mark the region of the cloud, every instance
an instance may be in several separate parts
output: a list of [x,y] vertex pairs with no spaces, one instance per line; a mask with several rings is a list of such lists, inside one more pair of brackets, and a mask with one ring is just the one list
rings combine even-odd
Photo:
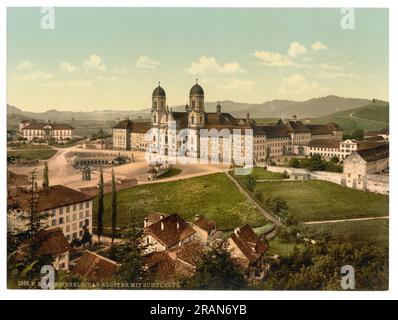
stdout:
[[97,79],[102,80],[114,82],[118,81],[119,79],[118,77],[113,75],[111,76],[103,76],[101,75],[97,77],[99,78]]
[[261,60],[261,64],[267,66],[299,66],[293,62],[290,58],[279,53],[277,53],[269,51],[257,51],[257,49],[253,55]]
[[88,69],[94,70],[105,71],[106,69],[105,63],[104,65],[102,62],[102,58],[95,54],[91,54],[83,63],[83,66]]
[[61,62],[60,65],[60,69],[64,72],[69,73],[73,73],[78,72],[81,70],[78,67],[73,65],[68,62]]
[[111,69],[111,72],[112,74],[123,75],[133,72],[133,69],[128,67],[126,67],[116,66]]
[[41,71],[34,71],[32,72],[23,74],[19,74],[14,77],[14,80],[18,82],[25,81],[30,81],[47,80],[53,78],[53,74]]
[[321,71],[315,74],[313,74],[317,77],[327,79],[346,78],[350,79],[359,78],[359,75],[355,74],[356,73],[351,73],[331,71]]
[[149,69],[153,69],[160,65],[161,64],[157,61],[150,58],[146,56],[140,56],[137,61],[136,63],[136,67],[140,68]]
[[311,49],[312,47],[312,50],[316,51],[325,50],[329,48],[324,44],[319,41],[316,41],[316,42],[312,44]]
[[76,80],[78,81],[68,81],[52,82],[39,85],[42,87],[53,88],[87,88],[91,86],[91,83],[87,81],[82,81]]
[[251,90],[255,86],[255,82],[248,80],[244,80],[233,78],[224,78],[220,79],[210,78],[203,78],[205,79],[201,79],[201,83],[207,85],[217,88],[221,90],[239,89],[240,90],[247,91]]
[[228,62],[223,65],[218,62],[214,57],[201,56],[197,61],[193,62],[190,67],[186,71],[190,74],[196,74],[194,75],[203,74],[226,74],[245,73],[246,71],[241,68],[237,62]]
[[288,50],[288,55],[294,58],[295,58],[299,55],[308,53],[306,47],[302,45],[298,42],[292,42]]
[[289,76],[282,79],[282,85],[279,91],[279,93],[284,94],[292,94],[294,95],[309,91],[317,90],[320,89],[319,85],[315,82],[308,81],[303,75],[298,74],[294,74]]
[[328,70],[332,70],[336,71],[344,69],[341,67],[336,65],[332,65],[325,63],[324,63],[320,65],[320,68],[323,69]]
[[25,70],[33,68],[34,64],[32,62],[25,60],[27,61],[22,61],[17,65],[17,69],[20,70]]

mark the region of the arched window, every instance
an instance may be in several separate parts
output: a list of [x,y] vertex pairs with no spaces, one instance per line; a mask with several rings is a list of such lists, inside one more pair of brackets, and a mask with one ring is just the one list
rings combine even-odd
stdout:
[[195,117],[193,115],[191,118],[191,124],[194,124]]
[[192,100],[192,107],[195,108],[195,100]]
[[156,115],[154,115],[154,120],[152,121],[156,122]]

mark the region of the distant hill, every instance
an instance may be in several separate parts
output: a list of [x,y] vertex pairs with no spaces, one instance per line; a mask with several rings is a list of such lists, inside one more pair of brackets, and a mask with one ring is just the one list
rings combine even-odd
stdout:
[[[367,99],[347,98],[330,95],[325,97],[311,99],[306,101],[274,100],[258,104],[229,101],[220,101],[223,112],[228,112],[237,117],[246,117],[248,112],[252,118],[273,119],[281,118],[286,119],[296,115],[300,118],[318,118],[313,121],[324,121],[339,118],[335,121],[345,127],[351,129],[356,127],[356,123],[363,124],[357,119],[352,119],[346,115],[345,111],[355,109],[359,107],[372,105],[372,101]],[[7,111],[8,129],[16,129],[19,122],[23,119],[27,119],[50,120],[54,122],[67,122],[76,128],[79,133],[83,135],[90,134],[98,128],[109,129],[118,121],[126,117],[133,119],[150,119],[150,108],[133,111],[115,110],[85,111],[59,111],[55,109],[48,110],[44,112],[31,112],[23,111],[23,107],[18,107],[7,105]],[[366,127],[372,128],[379,127],[378,123],[370,119],[376,119],[374,113],[370,114],[369,112],[380,112],[380,110],[373,111],[358,114],[358,118],[364,118],[369,117]],[[205,107],[206,111],[215,113],[217,102],[206,102]],[[181,111],[185,110],[185,105],[169,106],[175,111]],[[387,102],[378,101],[377,105],[387,105]]]
[[338,124],[347,132],[352,132],[357,129],[370,130],[379,130],[389,125],[389,106],[387,102],[378,101],[374,104],[370,104],[360,107],[346,110],[338,112],[328,115],[311,119],[311,123],[317,123],[334,122]]
[[[228,112],[238,117],[244,117],[249,112],[251,116],[257,118],[266,117],[291,118],[294,113],[299,117],[317,117],[327,115],[336,112],[371,104],[371,101],[366,99],[347,98],[330,95],[325,97],[315,98],[305,101],[277,100],[268,101],[260,104],[247,103],[243,103],[226,100],[221,102],[223,112]],[[68,119],[83,120],[104,120],[117,119],[125,117],[136,118],[139,116],[146,118],[150,115],[150,108],[133,111],[111,110],[82,112],[62,111],[58,111],[54,109],[43,112],[36,113],[23,111],[15,106],[7,105],[7,114],[19,114],[29,118],[42,119],[49,119],[53,121],[67,121]],[[208,112],[215,111],[217,102],[206,102],[205,107]],[[181,111],[185,109],[185,105],[179,105],[175,106],[170,106],[176,111]]]

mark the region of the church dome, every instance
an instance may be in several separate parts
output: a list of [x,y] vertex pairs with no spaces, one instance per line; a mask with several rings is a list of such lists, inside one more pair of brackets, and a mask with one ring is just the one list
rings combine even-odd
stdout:
[[195,95],[204,95],[204,92],[202,87],[196,83],[191,89],[190,92],[190,96]]
[[159,86],[155,88],[152,95],[153,97],[157,96],[166,97],[166,94],[164,89],[159,85],[157,85]]

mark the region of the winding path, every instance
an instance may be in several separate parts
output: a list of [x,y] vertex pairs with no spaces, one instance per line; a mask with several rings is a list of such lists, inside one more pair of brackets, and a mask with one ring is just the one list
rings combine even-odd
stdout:
[[382,216],[378,217],[374,217],[356,218],[343,219],[333,220],[327,220],[313,221],[305,222],[302,224],[311,225],[317,224],[334,223],[344,222],[355,221],[361,221],[372,220],[389,219],[389,216]]
[[258,204],[250,195],[238,182],[238,181],[233,178],[228,171],[225,171],[225,174],[231,179],[238,189],[246,198],[251,204],[255,206],[260,213],[266,218],[271,221],[277,226],[281,226],[283,224],[269,212],[267,211]]

